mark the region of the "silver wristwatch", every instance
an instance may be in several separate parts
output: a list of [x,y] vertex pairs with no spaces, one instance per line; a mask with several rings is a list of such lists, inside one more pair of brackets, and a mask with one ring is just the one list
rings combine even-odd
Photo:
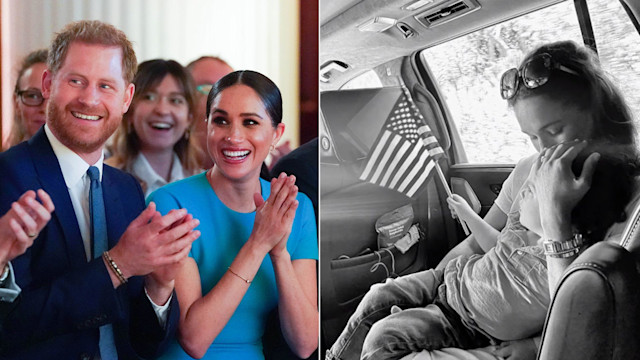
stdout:
[[545,255],[552,257],[559,258],[566,258],[574,256],[579,253],[580,249],[584,243],[582,234],[576,233],[570,239],[563,241],[545,240],[542,244],[544,249]]

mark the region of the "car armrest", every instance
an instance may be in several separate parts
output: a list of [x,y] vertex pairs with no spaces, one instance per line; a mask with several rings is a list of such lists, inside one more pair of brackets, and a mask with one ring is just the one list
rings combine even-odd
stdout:
[[543,333],[538,359],[581,359],[634,359],[640,351],[640,344],[637,340],[640,333],[640,299],[639,292],[640,282],[634,255],[618,244],[603,241],[592,246],[577,258],[564,274],[559,283],[549,309]]

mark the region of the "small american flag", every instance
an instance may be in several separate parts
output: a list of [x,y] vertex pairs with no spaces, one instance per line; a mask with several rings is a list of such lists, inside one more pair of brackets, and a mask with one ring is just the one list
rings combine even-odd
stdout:
[[414,196],[424,185],[429,175],[436,165],[437,160],[444,156],[444,152],[430,128],[411,99],[407,89],[403,87],[403,93],[397,101],[387,119],[380,134],[369,152],[369,158],[359,180],[366,181],[401,192],[409,197]]

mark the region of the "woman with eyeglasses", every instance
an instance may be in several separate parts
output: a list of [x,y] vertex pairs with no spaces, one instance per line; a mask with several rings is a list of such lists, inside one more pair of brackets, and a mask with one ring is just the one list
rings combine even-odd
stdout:
[[629,111],[618,90],[604,74],[594,53],[572,42],[558,42],[542,46],[528,54],[519,68],[508,70],[501,78],[501,94],[513,108],[522,131],[529,135],[539,153],[520,161],[504,184],[501,192],[484,220],[474,215],[462,198],[455,197],[449,202],[460,217],[468,223],[474,233],[445,256],[437,268],[401,277],[372,287],[349,320],[344,330],[327,354],[326,359],[398,359],[412,352],[450,347],[467,349],[499,344],[493,351],[496,356],[522,359],[535,358],[539,338],[534,339],[542,330],[551,295],[560,276],[571,261],[590,244],[602,240],[611,225],[624,219],[624,208],[633,194],[634,178],[638,171],[634,138],[635,130]]
[[46,67],[48,53],[48,49],[41,49],[29,53],[23,60],[19,69],[14,91],[14,119],[7,145],[7,148],[29,139],[45,124],[45,118],[46,101],[42,95],[42,75]]
[[190,75],[183,66],[172,60],[155,59],[143,62],[138,66],[138,70],[134,78],[135,92],[132,103],[115,135],[113,146],[113,156],[105,162],[131,173],[139,180],[146,196],[155,190],[169,183],[192,175],[200,170],[196,161],[196,146],[190,134],[193,126],[194,94],[193,83]]

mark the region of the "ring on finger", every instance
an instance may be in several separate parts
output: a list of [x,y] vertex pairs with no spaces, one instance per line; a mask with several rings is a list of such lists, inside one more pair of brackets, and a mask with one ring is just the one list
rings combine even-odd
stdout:
[[29,236],[27,237],[34,238],[38,235],[34,233],[35,234],[26,234]]

